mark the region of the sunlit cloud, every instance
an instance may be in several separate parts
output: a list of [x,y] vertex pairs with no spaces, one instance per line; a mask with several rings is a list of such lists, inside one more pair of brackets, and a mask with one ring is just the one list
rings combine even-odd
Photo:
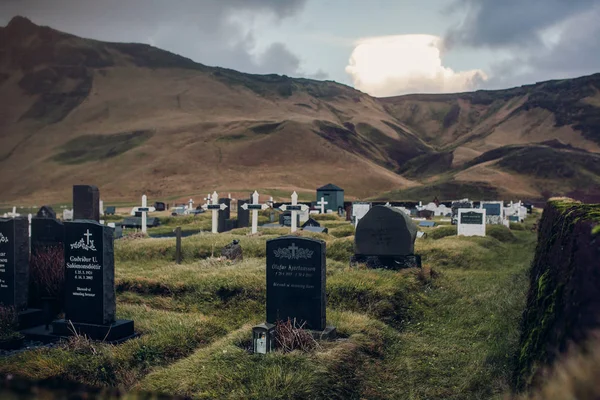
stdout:
[[410,93],[443,93],[467,91],[478,88],[488,77],[482,70],[456,71],[442,65],[442,38],[432,35],[411,34],[368,38],[359,40],[356,44],[345,70],[352,78],[355,88],[375,96],[389,96]]

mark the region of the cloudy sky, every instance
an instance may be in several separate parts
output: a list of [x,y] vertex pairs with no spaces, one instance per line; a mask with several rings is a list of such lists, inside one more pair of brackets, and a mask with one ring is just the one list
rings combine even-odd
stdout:
[[420,92],[452,92],[486,88],[503,88],[545,80],[571,77],[600,72],[600,0],[187,0],[0,0],[0,25],[5,26],[14,15],[26,16],[36,23],[85,37],[117,42],[143,42],[183,55],[203,64],[227,67],[249,73],[275,73],[298,77],[335,80],[376,96],[384,96]]

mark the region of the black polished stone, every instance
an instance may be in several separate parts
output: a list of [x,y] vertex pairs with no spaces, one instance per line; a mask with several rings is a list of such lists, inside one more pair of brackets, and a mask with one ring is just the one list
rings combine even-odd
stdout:
[[19,217],[20,218],[0,219],[0,304],[7,306],[15,307],[18,311],[23,310],[27,307],[29,281],[29,226],[27,218]]
[[249,199],[239,199],[237,202],[237,226],[238,228],[249,227],[250,219],[250,213],[248,210],[244,210],[242,207],[243,204],[247,204],[250,203]]
[[305,323],[304,328],[314,330],[324,330],[326,326],[326,293],[325,289],[326,277],[326,246],[324,241],[293,236],[285,236],[280,238],[268,240],[266,246],[267,274],[267,322],[274,323],[278,320],[284,321],[288,319],[295,320],[298,325]]
[[66,264],[65,283],[65,305],[66,319],[79,323],[98,324],[104,325],[113,323],[115,319],[116,303],[114,281],[114,268],[113,229],[93,221],[74,221],[65,223],[65,260]]
[[356,229],[355,240],[355,254],[363,256],[401,256],[412,255],[414,252],[414,243],[416,239],[416,234],[418,229],[409,216],[397,209],[386,206],[374,206],[369,211],[359,222]]
[[92,185],[73,185],[73,208],[74,212],[73,217],[74,220],[91,220],[98,221],[100,220],[99,199],[99,191],[97,187]]

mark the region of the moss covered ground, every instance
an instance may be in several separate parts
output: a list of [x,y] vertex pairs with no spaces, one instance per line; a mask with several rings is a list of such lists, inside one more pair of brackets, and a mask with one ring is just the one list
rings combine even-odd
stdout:
[[[116,346],[101,344],[34,349],[0,359],[0,373],[37,380],[64,379],[100,387],[119,387],[124,392],[148,391],[197,398],[253,398],[478,399],[499,398],[509,390],[510,375],[519,335],[519,320],[524,307],[528,272],[537,236],[529,230],[512,231],[500,226],[497,233],[484,238],[468,238],[451,235],[430,236],[416,241],[416,253],[422,255],[424,268],[420,270],[386,271],[350,267],[348,261],[353,252],[353,230],[349,223],[328,215],[321,223],[329,227],[329,234],[299,233],[327,241],[327,321],[338,328],[338,341],[320,343],[314,352],[273,353],[266,356],[249,354],[251,327],[265,319],[265,241],[289,232],[285,229],[267,229],[252,237],[245,228],[218,235],[204,233],[182,238],[183,264],[174,264],[175,238],[122,239],[115,241],[117,306],[118,317],[133,319],[140,337]],[[235,238],[239,240],[244,252],[244,261],[236,263],[219,259],[220,249]],[[189,224],[205,224],[209,216],[201,215]],[[431,228],[451,231],[451,227]]]

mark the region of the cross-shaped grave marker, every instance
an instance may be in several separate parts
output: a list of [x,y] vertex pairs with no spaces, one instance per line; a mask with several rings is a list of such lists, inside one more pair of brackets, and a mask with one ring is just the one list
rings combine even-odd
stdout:
[[285,204],[279,207],[280,210],[285,211],[291,211],[291,233],[294,233],[297,229],[297,211],[307,211],[309,207],[303,204],[298,205],[297,200],[298,202],[298,196],[295,190],[291,196],[292,201],[290,206]]
[[16,213],[16,207],[14,206],[13,205],[12,212],[7,214],[7,216],[12,218],[20,216],[20,214]]
[[188,203],[188,209],[190,212],[193,208],[193,206],[194,202],[193,199],[190,198],[190,199]]
[[324,200],[324,197],[321,197],[321,200],[318,202],[317,203],[318,207],[319,205],[321,209],[321,213],[324,214],[325,212],[325,205],[326,205],[329,203]]
[[218,203],[218,195],[216,191],[212,195],[212,199],[208,200],[206,204],[202,205],[202,208],[206,210],[212,210],[212,233],[218,233],[218,211],[227,209],[227,205],[223,203],[221,204]]
[[251,233],[253,234],[257,233],[258,210],[263,210],[268,208],[268,204],[259,204],[259,195],[257,191],[255,191],[252,196],[252,204],[245,203],[241,207],[242,209],[247,210],[252,210],[252,224]]

